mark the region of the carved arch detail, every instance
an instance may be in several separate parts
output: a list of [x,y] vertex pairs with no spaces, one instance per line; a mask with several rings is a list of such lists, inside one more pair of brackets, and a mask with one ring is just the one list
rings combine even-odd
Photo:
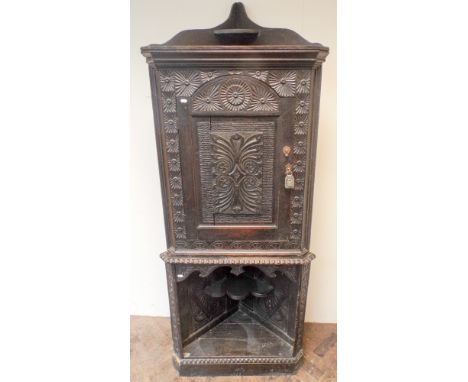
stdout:
[[221,76],[207,82],[199,87],[192,95],[192,112],[205,112],[210,113],[219,111],[230,112],[279,112],[279,96],[269,85],[255,78],[243,75],[230,75],[226,76]]

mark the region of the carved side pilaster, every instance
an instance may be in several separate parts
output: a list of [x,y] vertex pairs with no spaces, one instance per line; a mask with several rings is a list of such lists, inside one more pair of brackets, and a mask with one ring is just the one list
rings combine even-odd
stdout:
[[179,357],[182,357],[182,345],[180,329],[181,326],[178,301],[177,290],[177,283],[175,277],[175,265],[166,262],[166,270],[168,290],[170,307],[171,319],[171,324],[173,344],[175,354]]
[[306,263],[301,267],[301,271],[300,288],[298,302],[296,321],[296,339],[294,343],[294,350],[293,354],[295,354],[299,351],[302,351],[303,345],[304,323],[306,306],[308,286],[309,280],[310,267],[310,263]]

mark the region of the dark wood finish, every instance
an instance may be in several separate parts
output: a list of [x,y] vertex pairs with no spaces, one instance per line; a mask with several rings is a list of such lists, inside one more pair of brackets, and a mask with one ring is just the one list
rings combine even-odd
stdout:
[[[260,27],[248,19],[242,3],[235,3],[227,21],[215,28],[182,32],[166,43],[141,48],[149,65],[168,249],[161,257],[166,263],[175,364],[182,375],[253,374],[294,371],[301,361],[305,307],[310,264],[314,256],[309,252],[321,68],[329,49],[317,43],[310,43],[291,30]],[[259,345],[263,338],[269,338],[267,356]],[[235,342],[238,330],[243,330],[245,341]]]

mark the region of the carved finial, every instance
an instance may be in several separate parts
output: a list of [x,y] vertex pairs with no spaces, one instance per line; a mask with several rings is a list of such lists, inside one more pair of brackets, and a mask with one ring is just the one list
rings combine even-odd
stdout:
[[255,24],[248,18],[244,5],[240,2],[235,2],[232,6],[229,17],[223,25],[229,23],[229,27],[233,29],[259,27]]
[[244,6],[241,2],[237,2],[232,5],[230,14],[227,20],[216,29],[214,33],[221,42],[225,44],[247,44],[255,41],[259,33],[260,26],[251,21],[248,17]]

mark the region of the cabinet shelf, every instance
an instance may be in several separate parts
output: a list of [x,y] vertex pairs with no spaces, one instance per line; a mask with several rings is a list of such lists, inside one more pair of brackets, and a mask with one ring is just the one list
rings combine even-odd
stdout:
[[240,301],[251,295],[260,298],[266,297],[274,288],[273,284],[266,278],[259,278],[251,277],[245,273],[238,276],[230,274],[218,280],[213,281],[204,288],[204,292],[211,297],[216,298],[220,298],[226,296],[226,295],[233,300]]

